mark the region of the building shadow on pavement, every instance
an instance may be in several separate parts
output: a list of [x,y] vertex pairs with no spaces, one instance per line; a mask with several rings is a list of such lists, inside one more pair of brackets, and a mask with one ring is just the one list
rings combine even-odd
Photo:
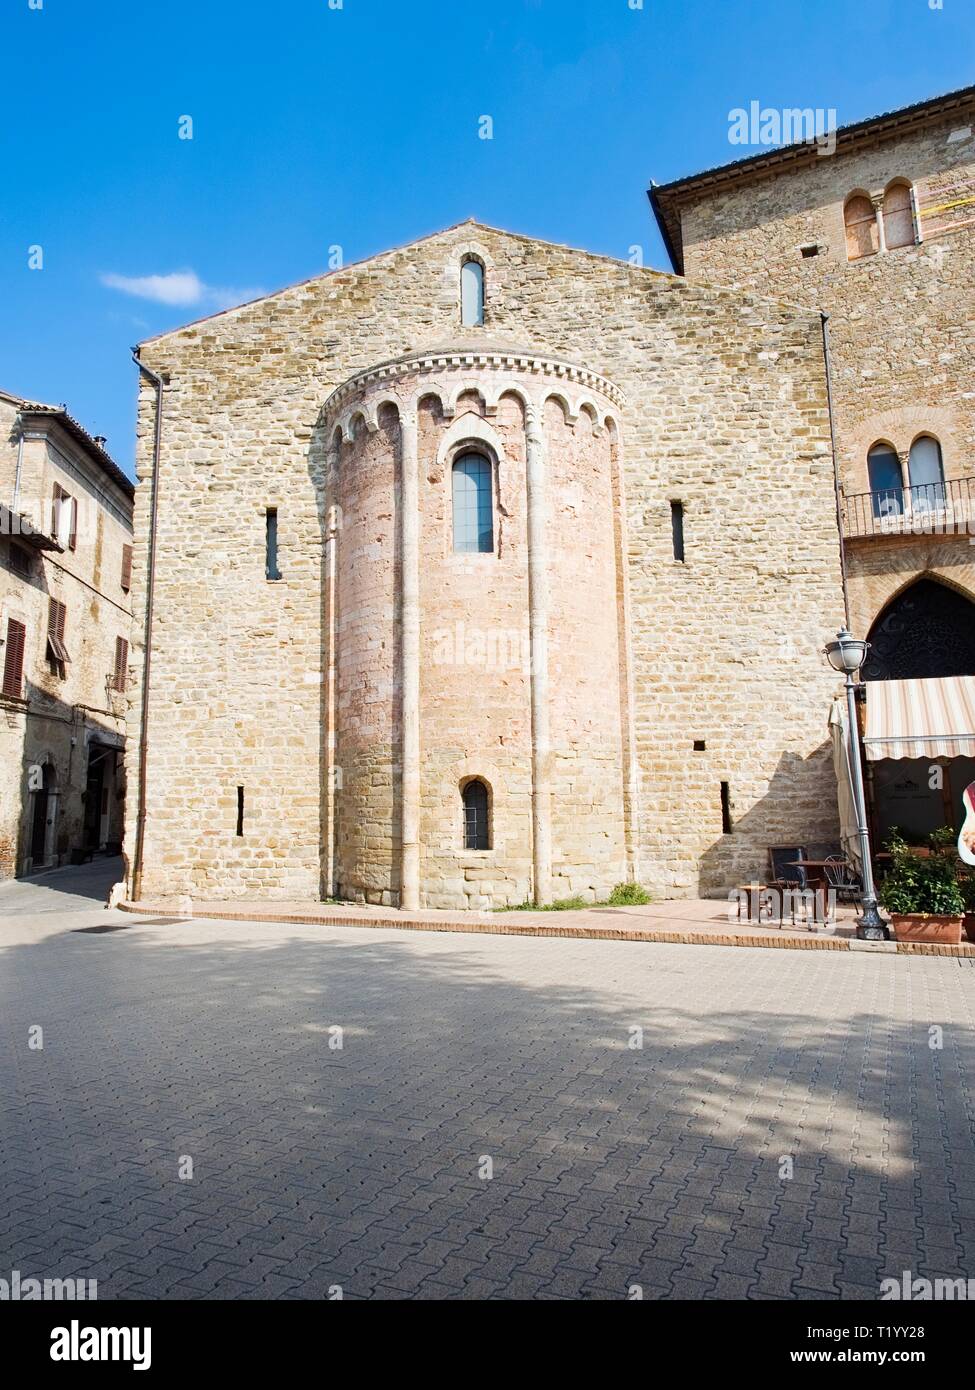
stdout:
[[[34,1275],[98,1278],[100,1298],[151,1297],[359,1297],[627,1299],[637,1285],[645,1298],[876,1298],[883,1276],[960,1277],[975,1270],[975,1153],[969,1119],[975,1086],[975,1050],[967,1012],[974,975],[954,961],[634,944],[284,928],[202,923],[157,928],[138,923],[108,935],[65,934],[0,951],[0,1013],[5,1037],[0,1172],[0,1264]],[[28,1049],[28,1028],[44,1027],[43,1051]],[[930,1046],[932,1024],[943,1029],[941,1048]]]

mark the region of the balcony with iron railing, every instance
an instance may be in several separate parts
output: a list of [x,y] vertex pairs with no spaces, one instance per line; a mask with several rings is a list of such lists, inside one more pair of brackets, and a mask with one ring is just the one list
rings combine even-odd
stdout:
[[841,494],[841,513],[844,537],[848,539],[908,535],[975,535],[975,476],[941,482],[879,490],[858,494]]

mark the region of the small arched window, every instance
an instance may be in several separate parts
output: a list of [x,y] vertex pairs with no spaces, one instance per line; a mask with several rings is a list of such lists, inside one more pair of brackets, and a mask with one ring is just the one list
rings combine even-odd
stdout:
[[897,182],[890,185],[885,194],[883,203],[884,237],[887,250],[914,244],[916,239],[914,216],[910,186],[902,182]]
[[469,850],[490,850],[489,796],[487,787],[482,781],[475,779],[465,785],[462,792],[464,825],[464,849]]
[[945,493],[942,454],[938,440],[931,436],[924,435],[915,440],[910,449],[909,462],[912,510],[916,512],[936,510],[945,507]]
[[848,260],[853,261],[876,253],[879,249],[879,235],[874,205],[868,196],[857,194],[849,198],[845,205],[844,214]]
[[482,326],[484,322],[484,268],[480,261],[470,257],[461,264],[461,297],[462,325],[467,326]]
[[464,454],[454,462],[452,472],[453,547],[456,553],[491,553],[494,549],[493,522],[493,472],[491,462],[480,454]]
[[884,443],[875,443],[868,452],[868,469],[873,515],[879,518],[900,514],[904,511],[903,494],[903,481],[899,457],[890,444]]

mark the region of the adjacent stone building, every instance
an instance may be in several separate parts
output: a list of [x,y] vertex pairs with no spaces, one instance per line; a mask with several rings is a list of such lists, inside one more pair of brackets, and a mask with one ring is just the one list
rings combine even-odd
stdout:
[[619,882],[635,878],[665,897],[718,891],[766,869],[769,844],[837,840],[836,792],[825,723],[835,679],[819,655],[844,613],[820,313],[747,290],[711,286],[469,222],[142,344],[134,583],[134,673],[150,672],[132,701],[127,842],[130,893],[137,897],[346,899],[406,907],[488,907],[576,895],[601,899]]
[[0,390],[0,668],[0,739],[3,773],[0,779],[0,878],[57,866],[85,853],[121,849],[124,815],[124,739],[130,620],[133,486],[105,451],[104,440],[92,438],[62,407],[32,403]]
[[[774,150],[652,190],[650,195],[676,270],[695,281],[784,299],[827,314],[846,595],[851,629],[873,643],[865,679],[920,679],[975,675],[975,258],[975,87],[839,130],[833,154],[822,155],[815,145]],[[943,822],[960,824],[962,790],[975,776],[975,760],[947,760],[940,786],[927,758],[871,763],[873,829],[880,840],[894,823],[920,833]]]

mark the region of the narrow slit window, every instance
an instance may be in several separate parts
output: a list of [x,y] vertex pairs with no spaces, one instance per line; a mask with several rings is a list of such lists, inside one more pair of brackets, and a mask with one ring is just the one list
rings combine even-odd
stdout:
[[722,834],[730,835],[733,829],[731,813],[730,790],[729,782],[723,780],[720,785],[721,797]]
[[236,834],[238,837],[242,837],[244,833],[244,787],[238,784],[237,791],[237,811]]
[[276,508],[267,508],[266,513],[266,579],[271,580],[280,580],[281,574],[278,565],[278,513]]
[[461,295],[462,325],[467,326],[482,326],[484,322],[484,269],[480,262],[474,259],[468,259],[461,265]]
[[464,846],[465,850],[486,850],[490,848],[489,798],[487,786],[481,781],[476,779],[466,784],[463,790]]
[[673,550],[674,559],[681,562],[685,562],[684,523],[684,507],[682,501],[670,501],[671,513]]

